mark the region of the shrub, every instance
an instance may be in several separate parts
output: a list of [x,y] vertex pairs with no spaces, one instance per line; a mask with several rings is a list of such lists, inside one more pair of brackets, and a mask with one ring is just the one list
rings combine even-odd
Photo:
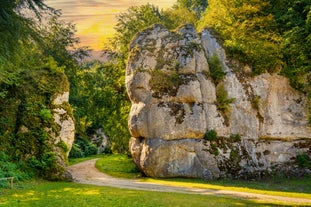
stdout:
[[[30,179],[32,176],[30,172],[24,171],[21,170],[22,166],[22,163],[16,163],[10,160],[8,155],[3,152],[0,152],[0,178],[9,177],[14,177],[14,181]],[[6,187],[8,186],[8,182],[6,181],[0,181],[0,188],[2,187]]]
[[231,134],[230,137],[231,140],[236,141],[240,141],[241,139],[240,135],[238,134]]
[[223,84],[219,84],[216,89],[216,95],[217,101],[216,103],[218,110],[222,111],[220,112],[225,112],[229,110],[230,110],[230,104],[234,102],[236,100],[233,98],[228,98],[228,95],[226,90],[225,89]]
[[42,108],[44,109],[41,109],[40,113],[40,117],[44,122],[48,122],[52,117],[52,114],[50,109]]
[[210,75],[212,78],[216,86],[217,85],[224,79],[225,73],[222,69],[222,66],[220,61],[217,55],[214,54],[214,55],[209,58],[208,61],[209,65]]
[[311,158],[308,154],[304,153],[300,153],[302,154],[298,154],[296,158],[296,160],[297,164],[301,167],[304,167],[311,168]]
[[70,152],[69,155],[70,158],[75,158],[86,157],[88,156],[97,154],[97,150],[98,151],[96,146],[86,139],[81,138],[77,138],[74,143]]
[[206,132],[204,138],[205,140],[212,141],[216,141],[217,139],[217,132],[214,130],[210,130]]
[[70,152],[69,155],[70,158],[80,158],[85,157],[84,152],[83,153],[82,149],[80,149],[79,145],[75,144],[73,144]]

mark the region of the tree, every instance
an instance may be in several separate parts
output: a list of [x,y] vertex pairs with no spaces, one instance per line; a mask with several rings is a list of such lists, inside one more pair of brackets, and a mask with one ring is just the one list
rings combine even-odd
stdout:
[[311,89],[309,83],[311,80],[311,47],[310,49],[311,41],[311,2],[308,0],[297,0],[293,1],[278,1],[273,4],[273,11],[281,34],[283,38],[282,39],[281,47],[283,54],[285,65],[282,71],[290,80],[292,86],[297,89],[306,92],[310,93]]
[[[23,70],[24,54],[27,50],[31,50],[33,43],[38,41],[40,38],[40,33],[38,30],[38,22],[44,14],[58,14],[58,12],[44,4],[42,0],[2,0],[0,3],[0,38],[1,42],[0,47],[0,84],[1,88],[0,93],[0,97],[4,97],[7,92],[6,88],[17,83],[19,74]],[[29,18],[22,14],[34,12],[34,18]]]
[[121,54],[126,55],[128,52],[128,47],[130,42],[136,33],[156,23],[160,23],[163,17],[161,13],[157,7],[148,3],[147,5],[137,6],[130,7],[126,12],[124,12],[117,16],[117,24],[115,28],[116,33],[112,40],[112,43],[115,49]]
[[75,109],[76,138],[80,139],[84,139],[91,136],[96,130],[102,128],[110,139],[112,146],[112,152],[124,153],[128,152],[128,140],[130,136],[127,125],[127,119],[130,107],[130,103],[126,95],[124,75],[124,67],[122,62],[107,63],[105,64],[95,61],[85,63],[84,69],[79,71],[76,76],[77,82],[74,95],[72,93],[71,103]]
[[176,9],[180,8],[184,8],[187,9],[187,10],[195,13],[198,19],[200,18],[202,14],[206,9],[208,5],[208,4],[207,0],[177,0],[177,3],[172,7]]
[[130,42],[134,37],[137,33],[149,27],[154,24],[161,24],[165,26],[171,30],[175,29],[180,26],[189,23],[196,24],[197,20],[198,20],[194,12],[184,7],[178,6],[167,10],[161,11],[155,6],[150,4],[146,4],[146,5],[131,7],[125,12],[120,14],[117,18],[117,24],[115,28],[116,33],[112,39],[111,44],[113,49],[117,51],[120,56],[125,60],[126,60],[127,55]]
[[276,28],[276,22],[271,12],[271,3],[267,0],[263,1],[257,0],[244,1],[238,0],[210,0],[205,16],[202,19],[200,23],[200,27],[210,27],[215,29],[221,36],[224,40],[224,45],[229,53],[235,58],[240,60],[240,61],[251,65],[255,74],[256,74],[266,71],[276,71],[282,65],[281,58],[281,54],[279,49],[280,39],[281,39]]

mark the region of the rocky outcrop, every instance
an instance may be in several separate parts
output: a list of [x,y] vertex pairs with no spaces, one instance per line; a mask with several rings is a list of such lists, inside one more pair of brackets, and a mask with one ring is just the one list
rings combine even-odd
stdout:
[[66,167],[70,150],[74,141],[75,131],[75,127],[73,119],[72,111],[69,104],[69,92],[65,90],[65,92],[56,96],[52,103],[53,109],[53,114],[54,124],[59,127],[57,133],[51,129],[47,130],[50,134],[53,143],[51,143],[56,154],[56,165],[58,170],[55,170],[55,173],[53,173],[52,177],[58,179],[62,179],[69,178],[70,180],[71,176],[65,171]]
[[[239,177],[244,176],[256,176],[284,166],[295,166],[286,164],[293,162],[299,153],[311,153],[311,129],[308,125],[308,115],[306,99],[304,95],[291,88],[287,79],[277,74],[271,74],[265,73],[255,77],[248,76],[250,68],[232,64],[227,58],[224,50],[207,29],[198,34],[191,25],[187,25],[176,32],[171,32],[159,24],[154,26],[138,34],[131,44],[126,74],[126,83],[128,94],[132,103],[129,119],[129,127],[132,137],[130,141],[130,150],[136,164],[146,175],[156,177],[200,177],[208,179],[229,176]],[[216,131],[218,139],[210,139],[206,134]]]

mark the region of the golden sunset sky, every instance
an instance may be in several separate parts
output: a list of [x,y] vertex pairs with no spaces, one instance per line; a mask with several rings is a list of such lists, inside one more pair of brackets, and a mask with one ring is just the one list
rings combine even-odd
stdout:
[[157,6],[161,9],[162,8],[168,8],[172,6],[177,0],[108,0],[46,0],[45,3],[53,8],[62,10],[62,19],[68,22],[72,22],[76,25],[77,31],[76,35],[80,38],[81,42],[81,46],[89,46],[95,50],[101,50],[106,39],[112,36],[114,32],[113,28],[116,24],[116,20],[115,16],[122,12],[123,12],[131,6],[136,6],[143,5],[149,3]]

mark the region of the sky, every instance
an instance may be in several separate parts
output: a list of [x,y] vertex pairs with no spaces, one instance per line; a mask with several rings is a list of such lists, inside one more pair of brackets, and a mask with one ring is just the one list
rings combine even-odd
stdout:
[[88,46],[94,50],[101,50],[105,41],[112,36],[114,32],[113,28],[116,23],[116,19],[115,16],[124,11],[131,6],[136,6],[143,5],[149,3],[157,6],[161,9],[162,8],[169,8],[177,1],[175,0],[109,0],[45,0],[46,4],[56,9],[62,9],[62,19],[68,22],[72,22],[76,25],[77,31],[76,35],[80,38],[81,42],[81,46]]

